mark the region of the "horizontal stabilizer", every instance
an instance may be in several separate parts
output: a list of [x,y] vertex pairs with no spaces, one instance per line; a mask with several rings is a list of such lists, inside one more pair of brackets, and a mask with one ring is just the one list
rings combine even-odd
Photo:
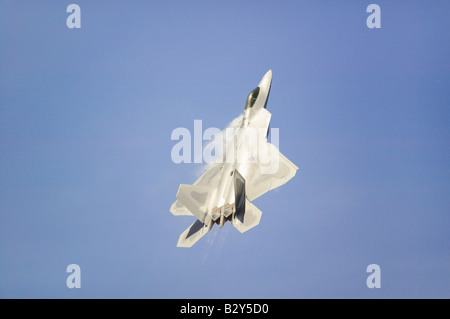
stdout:
[[262,214],[262,212],[247,199],[246,198],[245,207],[245,212],[243,216],[239,216],[236,214],[234,214],[232,221],[233,226],[237,228],[241,233],[245,232],[250,229],[258,225],[260,221]]
[[177,245],[177,247],[190,247],[194,244],[211,230],[213,223],[210,223],[208,226],[204,224],[198,220],[196,220],[193,224],[180,235]]

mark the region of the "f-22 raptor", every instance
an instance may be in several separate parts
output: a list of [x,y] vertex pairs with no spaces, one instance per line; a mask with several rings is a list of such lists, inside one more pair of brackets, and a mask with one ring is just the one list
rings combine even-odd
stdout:
[[224,154],[221,159],[209,165],[208,169],[198,179],[193,185],[181,184],[176,195],[177,199],[170,208],[170,212],[175,215],[189,215],[194,216],[198,219],[180,235],[177,247],[190,247],[211,230],[214,224],[218,224],[222,228],[225,222],[229,221],[242,233],[259,224],[262,214],[260,210],[250,202],[267,192],[284,184],[295,176],[298,167],[281,154],[273,144],[267,142],[271,113],[266,109],[272,81],[272,73],[270,69],[264,76],[257,87],[249,93],[243,114],[236,130],[233,131],[232,142],[225,143]]

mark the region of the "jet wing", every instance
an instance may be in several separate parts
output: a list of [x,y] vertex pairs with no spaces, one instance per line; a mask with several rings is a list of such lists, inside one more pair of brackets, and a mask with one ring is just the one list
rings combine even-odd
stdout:
[[214,163],[210,164],[206,171],[201,175],[193,185],[200,186],[216,186],[220,180],[223,164],[221,163]]
[[[192,186],[200,186],[196,189],[206,189],[209,187],[217,185],[220,179],[221,174],[223,165],[219,163],[213,163],[197,180]],[[195,216],[185,205],[181,203],[181,201],[177,199],[171,206],[170,211],[175,216],[184,215]]]
[[254,116],[249,119],[248,127],[251,127],[259,129],[263,129],[268,130],[271,118],[271,113],[265,109],[260,109]]
[[249,201],[252,201],[267,192],[284,184],[295,176],[298,167],[285,157],[274,145],[267,143],[270,148],[271,160],[270,166],[263,163],[255,163],[256,168],[251,176],[246,176],[246,194]]

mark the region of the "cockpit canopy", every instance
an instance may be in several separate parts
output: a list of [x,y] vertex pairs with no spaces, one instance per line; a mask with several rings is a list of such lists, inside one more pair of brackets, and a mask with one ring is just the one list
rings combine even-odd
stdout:
[[252,108],[254,104],[255,103],[258,96],[259,95],[260,87],[258,87],[249,93],[249,94],[247,98],[245,109]]

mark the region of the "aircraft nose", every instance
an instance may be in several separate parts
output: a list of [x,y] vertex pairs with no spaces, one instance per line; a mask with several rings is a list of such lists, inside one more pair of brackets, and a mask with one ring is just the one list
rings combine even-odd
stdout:
[[270,87],[272,79],[272,72],[270,69],[264,76],[258,86],[261,88],[267,89],[267,91]]

